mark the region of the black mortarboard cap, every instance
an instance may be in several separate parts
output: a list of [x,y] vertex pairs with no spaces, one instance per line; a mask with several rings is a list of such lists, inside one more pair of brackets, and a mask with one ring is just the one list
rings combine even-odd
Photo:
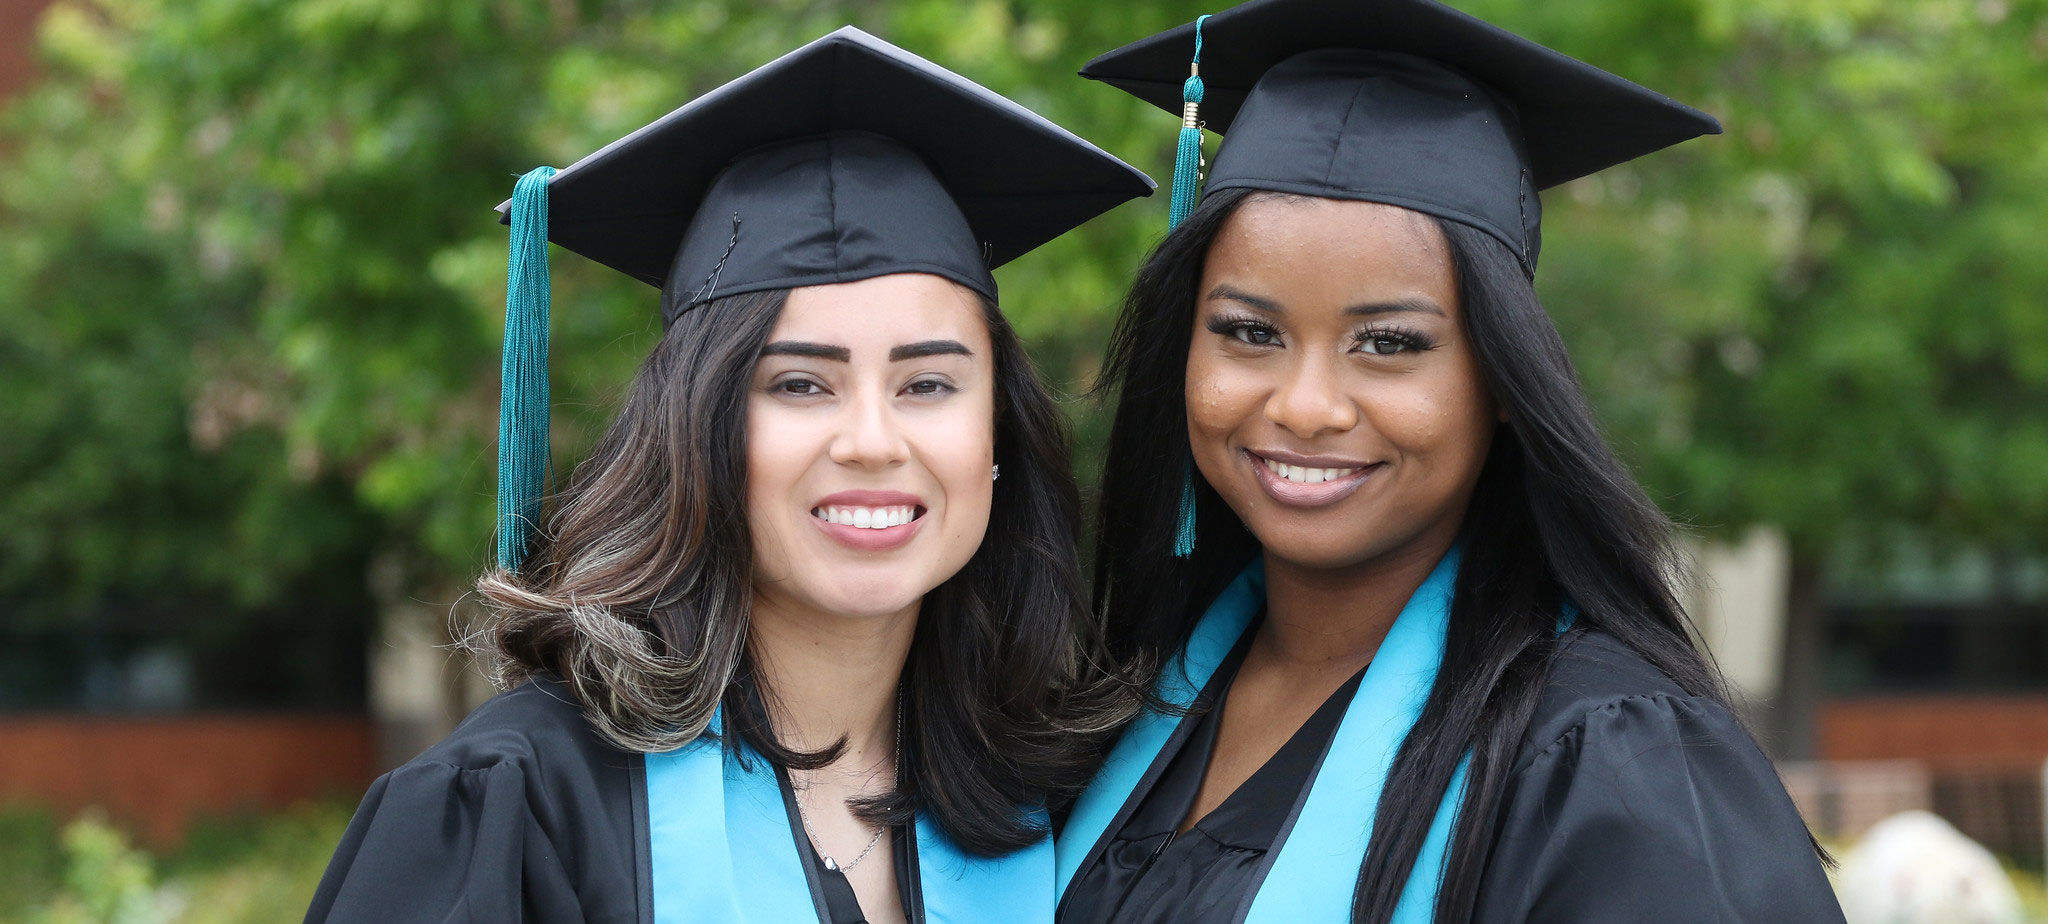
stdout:
[[994,300],[992,270],[1126,200],[1150,194],[1154,185],[1143,173],[1009,99],[855,28],[846,26],[694,100],[559,172],[543,166],[520,178],[512,199],[497,207],[511,227],[499,456],[499,564],[516,572],[527,551],[527,535],[537,521],[548,470],[548,286],[546,242],[551,242],[663,289],[663,324],[714,298],[756,291],[843,282],[902,272],[935,273]]
[[[1226,135],[1209,172],[1207,189],[1252,188],[1391,203],[1474,226],[1505,242],[1532,273],[1540,245],[1538,191],[1697,136],[1721,131],[1717,120],[1686,105],[1432,0],[1252,0],[1205,18],[1200,27],[1200,116],[1207,128]],[[1133,43],[1092,60],[1080,71],[1172,112],[1183,113],[1184,85],[1199,37],[1192,23]]]
[[1130,198],[1149,195],[1154,185],[1142,172],[993,91],[849,25],[809,43],[665,115],[557,173],[549,183],[549,241],[658,287],[679,273],[664,306],[665,318],[714,297],[764,289],[830,283],[908,271],[937,273],[994,298],[991,270]]

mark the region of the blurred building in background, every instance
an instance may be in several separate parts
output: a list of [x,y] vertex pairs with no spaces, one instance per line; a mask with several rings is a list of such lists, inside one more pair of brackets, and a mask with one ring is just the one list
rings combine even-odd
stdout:
[[[1802,629],[1789,611],[1804,600],[1789,583],[1789,557],[1781,538],[1770,529],[1753,530],[1740,544],[1696,546],[1702,584],[1690,606],[1701,635],[1747,709],[1751,723],[1777,753],[1781,774],[1813,827],[1836,838],[1852,839],[1888,815],[1914,809],[1933,811],[2000,854],[2039,867],[2043,854],[2044,770],[2048,770],[2048,575],[2038,563],[1905,549],[1892,560],[1923,562],[1921,567],[1868,568],[1846,557],[1811,598],[1818,626]],[[1803,686],[1813,691],[1800,702],[1785,691]]]
[[0,0],[0,98],[10,96],[29,82],[34,74],[31,45],[36,19],[52,0]]

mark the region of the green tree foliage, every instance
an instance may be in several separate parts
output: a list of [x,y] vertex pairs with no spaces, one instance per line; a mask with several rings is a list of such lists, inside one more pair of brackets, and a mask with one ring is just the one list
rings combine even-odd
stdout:
[[1615,430],[1673,511],[1702,526],[1781,525],[1802,555],[1905,530],[1942,542],[2041,550],[2048,539],[2048,338],[2048,269],[2038,257],[2048,210],[2048,8],[2038,2],[1741,2],[1635,3],[1600,27],[1558,8],[1495,3],[1476,9],[1717,112],[1729,132],[1553,194],[1545,289]]
[[[43,81],[9,106],[0,127],[0,430],[0,595],[56,619],[125,599],[204,599],[231,611],[359,589],[371,555],[406,562],[405,591],[446,602],[488,557],[504,238],[490,211],[527,167],[565,163],[796,44],[851,21],[995,87],[1164,177],[1177,119],[1070,74],[1092,54],[1211,9],[1193,2],[902,0],[890,3],[333,0],[58,0],[40,29]],[[1730,131],[1550,193],[1542,286],[1618,443],[1676,515],[1709,528],[1776,522],[1805,550],[1892,527],[2038,549],[2048,537],[2047,265],[2035,255],[2048,220],[2048,16],[2042,0],[1644,0],[1538,4],[1471,0],[1466,9],[1719,114]],[[1086,388],[1123,284],[1164,225],[1164,194],[1111,215],[998,273],[1007,306],[1050,376],[1071,390]],[[556,466],[566,472],[605,423],[618,391],[658,334],[652,290],[558,252],[554,330]],[[1104,421],[1078,405],[1086,474]]]

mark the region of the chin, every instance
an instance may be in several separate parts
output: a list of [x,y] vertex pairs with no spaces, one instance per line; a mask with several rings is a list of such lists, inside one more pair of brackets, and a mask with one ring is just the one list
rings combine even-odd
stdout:
[[905,568],[888,568],[886,574],[824,574],[800,582],[811,592],[806,594],[821,611],[853,618],[876,617],[894,614],[918,603],[929,589],[920,582],[906,580]]
[[1277,520],[1253,526],[1247,524],[1267,554],[1296,566],[1321,570],[1345,569],[1423,548],[1438,531],[1431,527],[1432,519],[1420,516],[1387,517],[1362,530],[1360,516],[1350,516],[1322,528]]
[[1292,531],[1280,531],[1278,542],[1267,542],[1261,539],[1260,544],[1266,554],[1299,567],[1321,570],[1335,570],[1351,567],[1374,557],[1375,548],[1355,542],[1322,541],[1313,535]]

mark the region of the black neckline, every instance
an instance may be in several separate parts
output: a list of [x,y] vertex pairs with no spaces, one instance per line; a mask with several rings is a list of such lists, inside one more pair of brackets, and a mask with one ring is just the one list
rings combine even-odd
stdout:
[[[1333,691],[1267,760],[1185,833],[1199,832],[1220,843],[1254,849],[1271,847],[1275,830],[1289,816],[1301,792],[1309,786],[1370,664],[1366,665]],[[1166,772],[1156,781],[1138,811],[1122,826],[1117,836],[1128,839],[1176,833],[1197,798],[1212,761],[1228,693],[1256,635],[1259,619],[1255,619],[1201,691],[1193,708],[1201,712],[1188,718],[1197,724],[1169,760]]]
[[[826,868],[804,826],[791,781],[785,768],[777,767],[775,771],[786,814],[820,924],[865,924],[865,914],[844,872]],[[924,924],[925,919],[914,824],[890,826],[889,831],[897,885],[904,915],[909,924]]]

